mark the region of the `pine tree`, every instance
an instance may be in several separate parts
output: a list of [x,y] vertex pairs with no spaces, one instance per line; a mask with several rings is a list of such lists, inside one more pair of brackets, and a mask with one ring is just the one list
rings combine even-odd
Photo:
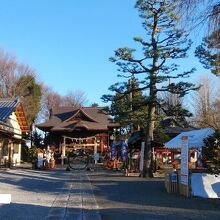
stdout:
[[[144,101],[146,98],[142,93],[142,91],[140,91],[138,83],[135,78],[132,78],[125,83],[127,88],[127,93],[123,94],[115,92],[117,93],[114,95],[103,95],[102,99],[104,100],[102,101],[107,101],[111,99],[111,104],[109,108],[107,109],[108,111],[113,117],[114,122],[119,123],[120,123],[122,129],[124,133],[128,136],[134,131],[144,127],[146,122],[147,114],[146,108],[148,108],[144,105]],[[111,90],[114,91],[114,89]]]
[[[134,40],[141,46],[142,51],[138,53],[135,49],[126,47],[117,49],[114,56],[110,60],[118,65],[120,70],[127,78],[135,76],[135,78],[139,84],[139,90],[144,91],[142,90],[148,91],[148,97],[145,101],[145,107],[147,104],[147,116],[145,134],[145,143],[144,168],[142,176],[152,176],[151,161],[151,143],[155,126],[156,116],[156,107],[158,103],[157,93],[161,91],[165,91],[177,94],[183,96],[193,89],[196,89],[194,84],[176,80],[178,79],[188,77],[194,71],[193,67],[191,70],[180,73],[178,71],[178,65],[172,61],[176,59],[181,59],[186,57],[187,51],[190,47],[191,41],[187,39],[187,34],[182,29],[178,29],[178,18],[175,12],[175,0],[137,0],[135,7],[138,9],[140,16],[143,20],[142,26],[146,32],[145,39],[141,37],[135,37]],[[124,83],[117,83],[109,88],[114,91],[120,94],[128,94],[127,88]],[[169,83],[171,79],[176,79],[171,83]]]
[[220,30],[213,32],[210,36],[206,37],[203,39],[203,43],[197,47],[195,53],[197,57],[198,57],[200,61],[206,69],[210,69],[212,73],[218,76],[220,75],[220,39],[219,41],[220,35]]
[[204,140],[205,144],[205,146],[202,151],[203,153],[202,157],[203,159],[204,166],[207,167],[208,171],[211,173],[216,174],[220,174],[220,132],[218,129],[214,135],[209,137]]

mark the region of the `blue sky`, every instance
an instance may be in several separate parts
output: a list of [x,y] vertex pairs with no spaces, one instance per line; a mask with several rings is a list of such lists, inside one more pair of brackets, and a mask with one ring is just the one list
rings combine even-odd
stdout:
[[[133,47],[133,37],[141,35],[143,32],[137,10],[134,8],[135,0],[0,0],[0,25],[1,29],[0,40],[0,47],[9,53],[16,56],[18,62],[24,63],[35,69],[39,80],[51,87],[60,94],[64,95],[69,91],[75,91],[79,90],[84,92],[88,99],[88,105],[95,102],[104,105],[99,98],[104,94],[109,93],[108,87],[118,81],[116,66],[108,60],[114,53],[114,50],[120,47],[127,46]],[[200,65],[195,58],[191,57],[187,62],[183,63],[185,67],[191,67]]]

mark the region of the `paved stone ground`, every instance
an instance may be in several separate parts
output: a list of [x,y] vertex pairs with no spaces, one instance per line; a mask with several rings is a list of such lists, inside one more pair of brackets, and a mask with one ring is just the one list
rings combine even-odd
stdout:
[[99,214],[98,209],[88,177],[85,172],[68,172],[63,169],[59,169],[47,171],[42,171],[27,169],[4,170],[3,168],[0,172],[0,194],[11,194],[12,200],[10,204],[0,204],[0,220],[29,220],[46,219],[61,220],[59,219],[68,220],[70,219],[75,220],[99,220],[101,219]]
[[88,172],[65,171],[65,168],[47,171],[41,171],[21,168],[14,170],[6,170],[0,169],[0,194],[12,194],[12,204],[0,204],[0,220],[39,220],[43,219],[48,220],[122,220],[150,220],[163,220],[167,219],[172,220],[184,220],[188,219],[197,220],[220,220],[220,204],[219,200],[213,200],[198,198],[188,198],[175,194],[168,194],[165,189],[163,178],[159,178],[147,179],[134,176],[125,177],[122,172],[101,169]]
[[187,198],[178,194],[168,194],[165,189],[164,178],[143,178],[135,176],[131,176],[127,177],[123,176],[121,172],[109,171],[92,172],[89,174],[93,189],[99,208],[100,215],[103,220],[119,220],[123,219],[130,220],[184,220],[220,220],[220,199],[207,199],[192,197]]

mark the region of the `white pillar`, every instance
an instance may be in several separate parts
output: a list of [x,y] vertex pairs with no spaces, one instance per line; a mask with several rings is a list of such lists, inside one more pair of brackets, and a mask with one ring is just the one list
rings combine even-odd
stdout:
[[97,159],[98,161],[99,155],[97,153],[97,143],[95,138],[94,152],[94,156],[95,164],[97,164]]
[[66,142],[66,138],[64,136],[64,143],[62,145],[61,153],[62,151],[61,156],[61,165],[64,165],[65,151]]

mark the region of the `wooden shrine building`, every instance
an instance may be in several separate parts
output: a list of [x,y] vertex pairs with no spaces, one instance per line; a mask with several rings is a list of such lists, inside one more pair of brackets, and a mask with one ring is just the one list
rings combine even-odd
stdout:
[[56,149],[60,154],[61,158],[65,158],[67,151],[72,149],[81,148],[83,147],[89,149],[94,152],[102,153],[106,151],[110,144],[110,138],[113,133],[113,129],[119,127],[119,125],[111,122],[108,114],[102,108],[98,107],[83,107],[79,108],[69,107],[59,107],[51,110],[49,119],[45,122],[41,124],[35,126],[46,133],[48,138],[48,144]]

